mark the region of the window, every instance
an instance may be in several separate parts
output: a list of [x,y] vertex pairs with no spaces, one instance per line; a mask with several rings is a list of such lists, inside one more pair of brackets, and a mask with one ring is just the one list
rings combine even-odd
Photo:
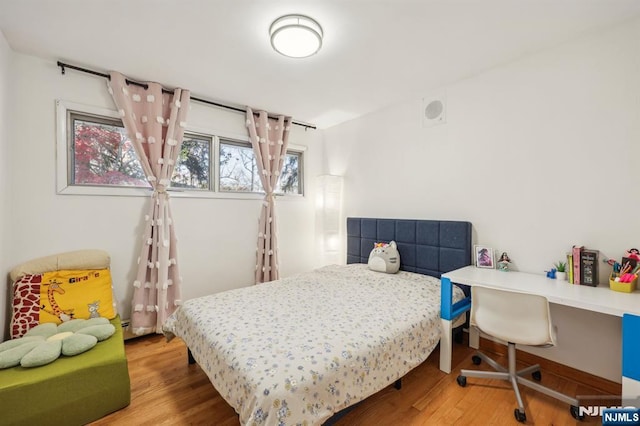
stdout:
[[[120,120],[70,111],[69,115],[71,144],[71,172],[70,183],[74,185],[119,186],[150,187],[133,146]],[[183,143],[171,181],[170,187],[184,189],[210,189],[209,171],[210,161],[211,137],[205,137],[185,132]]]
[[[122,195],[133,195],[146,194],[150,187],[135,150],[120,119],[115,111],[78,105],[58,100],[58,189],[59,193]],[[264,193],[252,148],[248,139],[244,140],[236,135],[233,139],[203,131],[196,132],[187,128],[171,181],[169,190],[179,192],[181,196],[209,197],[226,196],[245,198],[251,194]],[[275,192],[282,195],[303,195],[303,149],[291,146],[287,153],[283,169]]]
[[185,132],[180,153],[178,157],[171,181],[171,188],[177,188],[195,190],[212,190],[210,177],[211,175],[211,159],[210,154],[213,141],[213,136],[198,135]]
[[[221,139],[219,145],[219,171],[220,191],[231,192],[264,192],[258,171],[257,164],[251,144]],[[302,194],[300,183],[301,169],[301,152],[288,151],[286,156],[281,175],[275,190],[279,194]]]
[[120,186],[150,187],[137,156],[122,124],[119,120],[102,117],[91,116],[72,112],[69,115],[72,142],[70,146],[71,150],[70,184],[75,185],[97,185]]

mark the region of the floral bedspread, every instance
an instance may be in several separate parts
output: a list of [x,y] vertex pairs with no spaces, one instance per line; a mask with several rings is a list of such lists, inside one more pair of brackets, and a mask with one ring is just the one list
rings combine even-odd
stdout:
[[[163,329],[168,339],[177,336],[184,340],[196,360],[225,400],[236,410],[243,425],[319,425],[339,411],[364,399],[392,383],[425,360],[439,342],[441,332],[440,319],[440,282],[437,278],[401,271],[394,275],[371,271],[363,263],[344,266],[332,265],[277,281],[228,291],[187,301],[165,322]],[[454,301],[463,298],[462,291],[454,286]]]

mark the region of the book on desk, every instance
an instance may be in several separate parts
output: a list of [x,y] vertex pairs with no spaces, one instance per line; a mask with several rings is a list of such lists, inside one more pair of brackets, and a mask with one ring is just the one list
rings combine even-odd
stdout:
[[581,277],[580,276],[580,271],[581,253],[585,246],[579,245],[574,245],[572,248],[573,272],[573,279],[572,284],[580,284]]
[[566,254],[567,259],[566,264],[567,279],[570,284],[574,283],[573,262],[573,256],[571,252],[570,252]]
[[598,278],[598,250],[588,249],[581,245],[573,245],[571,254],[567,254],[568,262],[571,266],[568,278],[569,283],[580,285],[595,286],[599,285]]
[[591,286],[598,286],[598,251],[596,250],[582,249],[580,257],[580,280],[579,284]]

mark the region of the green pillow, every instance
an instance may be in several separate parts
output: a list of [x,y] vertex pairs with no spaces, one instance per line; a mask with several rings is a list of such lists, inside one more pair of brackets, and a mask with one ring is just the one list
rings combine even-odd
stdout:
[[115,332],[115,327],[111,324],[104,324],[102,325],[96,325],[83,328],[77,331],[77,334],[91,335],[97,338],[98,341],[102,341],[112,336]]
[[42,336],[28,336],[30,337],[25,337],[17,339],[10,340],[0,343],[0,353],[2,352],[31,341],[42,341],[46,339]]
[[21,358],[20,365],[23,367],[35,367],[48,364],[56,360],[60,355],[62,344],[62,339],[42,342]]
[[75,333],[77,330],[86,326],[86,320],[82,319],[73,319],[62,323],[57,326],[57,333],[70,331]]
[[62,342],[62,354],[66,356],[72,356],[77,355],[86,351],[92,348],[97,344],[98,340],[95,336],[83,334],[75,334],[66,338]]
[[33,349],[43,343],[42,339],[39,341],[30,341],[2,352],[0,352],[0,369],[14,367],[20,364],[20,360],[28,353]]
[[0,343],[0,369],[9,368],[20,365],[24,367],[35,367],[48,364],[54,361],[62,355],[67,356],[74,356],[90,350],[99,342],[111,337],[117,331],[107,318],[92,318],[90,319],[76,319],[63,323],[58,326],[54,323],[43,323],[32,328],[21,338],[15,339]]
[[110,324],[109,319],[102,317],[96,317],[98,318],[84,319],[75,319],[68,321],[62,323],[57,326],[57,333],[69,331],[74,332],[74,333],[83,328],[95,325],[106,324]]
[[54,323],[44,323],[36,326],[30,329],[24,336],[43,336],[47,338],[57,333],[57,325]]

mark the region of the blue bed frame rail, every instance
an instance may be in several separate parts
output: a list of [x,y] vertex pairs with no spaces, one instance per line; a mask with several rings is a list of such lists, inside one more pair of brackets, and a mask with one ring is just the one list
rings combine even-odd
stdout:
[[[401,261],[400,270],[414,272],[440,278],[442,274],[472,264],[472,227],[471,222],[427,220],[371,218],[349,217],[347,221],[347,263],[367,263],[369,254],[375,242],[388,242],[393,240],[397,243]],[[452,305],[452,283],[446,278],[442,280],[441,318],[451,320],[470,308],[471,303],[468,288],[463,288],[467,297]]]
[[449,278],[443,277],[441,280],[441,318],[451,321],[471,308],[471,298],[468,293],[468,288],[464,287],[466,297],[454,304],[452,303],[453,291],[453,286]]

